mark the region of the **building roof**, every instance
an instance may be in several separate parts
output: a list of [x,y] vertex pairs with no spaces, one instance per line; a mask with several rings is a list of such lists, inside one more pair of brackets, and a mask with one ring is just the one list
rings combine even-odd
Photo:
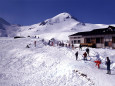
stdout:
[[80,35],[84,36],[95,35],[102,35],[115,34],[115,27],[111,26],[110,26],[106,28],[97,29],[91,30],[93,31],[80,32],[70,35],[71,36],[76,36]]

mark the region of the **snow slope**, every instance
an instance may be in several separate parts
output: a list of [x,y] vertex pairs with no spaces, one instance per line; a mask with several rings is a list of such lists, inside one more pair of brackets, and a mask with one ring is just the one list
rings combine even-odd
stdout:
[[[42,39],[24,38],[19,39],[7,38],[2,38],[4,37],[0,38],[0,45],[1,43],[0,50],[0,86],[115,86],[114,79],[115,81],[115,60],[114,55],[115,57],[115,51],[111,49],[96,49],[90,48],[90,57],[87,58],[91,60],[89,61],[84,62],[82,59],[82,55],[85,51],[85,46],[81,52],[78,48],[74,49],[69,48],[56,46],[57,45],[53,46],[44,45],[44,41],[43,43]],[[106,71],[105,58],[107,57],[108,55],[113,62],[111,65],[112,74],[107,76]],[[96,66],[95,68],[95,63],[92,61],[99,57],[100,57],[102,61],[101,68],[99,69],[98,70]],[[77,62],[75,59],[75,55],[74,55],[77,50],[79,53],[79,57]],[[37,41],[37,45],[35,48],[34,44],[34,41]],[[30,48],[26,48],[26,45],[29,44]]]

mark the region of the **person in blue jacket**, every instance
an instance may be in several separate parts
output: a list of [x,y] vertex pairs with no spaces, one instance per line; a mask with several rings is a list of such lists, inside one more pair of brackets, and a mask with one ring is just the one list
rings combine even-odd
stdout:
[[107,61],[106,60],[107,70],[107,74],[111,74],[110,65],[111,64],[110,61],[109,57],[106,57]]

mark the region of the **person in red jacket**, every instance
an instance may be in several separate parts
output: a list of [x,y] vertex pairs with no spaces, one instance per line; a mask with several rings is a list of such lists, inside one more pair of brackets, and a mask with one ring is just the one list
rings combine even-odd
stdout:
[[87,60],[87,53],[86,52],[82,55],[84,55],[84,61]]
[[99,70],[101,62],[101,61],[102,60],[98,59],[94,61],[96,63],[96,67],[97,65]]

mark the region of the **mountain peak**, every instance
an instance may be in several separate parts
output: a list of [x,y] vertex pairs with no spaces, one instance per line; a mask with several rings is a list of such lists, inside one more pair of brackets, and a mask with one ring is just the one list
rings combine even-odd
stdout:
[[40,23],[40,25],[44,25],[48,24],[52,25],[56,23],[58,23],[71,19],[78,20],[76,19],[69,14],[69,13],[64,12],[62,13],[61,13],[57,15],[52,18],[46,20]]
[[7,22],[7,21],[0,17],[0,24],[9,25],[11,24]]
[[55,18],[60,18],[58,17],[65,18],[72,18],[72,16],[68,13],[65,12],[61,13],[54,17]]
[[7,22],[7,21],[0,17],[0,29],[5,30],[5,25],[8,26],[11,24]]

